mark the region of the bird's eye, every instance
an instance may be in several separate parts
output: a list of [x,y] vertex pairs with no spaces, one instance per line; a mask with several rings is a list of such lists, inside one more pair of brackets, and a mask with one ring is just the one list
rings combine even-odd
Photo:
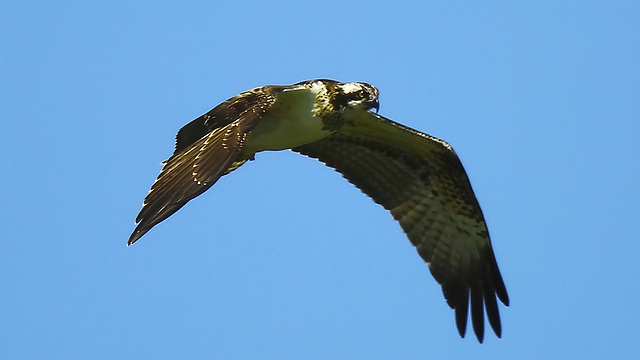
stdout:
[[357,97],[360,99],[364,99],[366,96],[366,92],[364,90],[360,90],[359,92],[358,90]]

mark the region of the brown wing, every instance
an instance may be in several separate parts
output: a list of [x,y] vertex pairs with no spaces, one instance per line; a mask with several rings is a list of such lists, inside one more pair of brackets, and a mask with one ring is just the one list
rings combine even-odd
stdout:
[[507,306],[509,302],[508,295],[497,265],[482,212],[461,163],[452,148],[445,142],[396,123],[371,112],[351,112],[346,115],[346,124],[336,133],[325,139],[292,149],[302,154],[318,159],[341,173],[348,180],[379,204],[391,212],[421,256],[429,265],[432,275],[442,286],[445,298],[450,307],[455,309],[457,327],[462,337],[466,331],[468,307],[470,302],[474,330],[481,343],[484,333],[484,308],[496,334],[501,337],[501,324],[495,295]]
[[254,128],[257,122],[275,101],[277,93],[281,92],[282,87],[270,86],[248,91],[226,101],[183,127],[176,136],[176,147],[173,155],[168,159],[145,199],[141,210],[136,219],[137,226],[128,241],[128,245],[132,244],[153,227],[173,214],[188,202],[208,189],[223,175],[235,169],[248,159],[239,159],[246,134]]

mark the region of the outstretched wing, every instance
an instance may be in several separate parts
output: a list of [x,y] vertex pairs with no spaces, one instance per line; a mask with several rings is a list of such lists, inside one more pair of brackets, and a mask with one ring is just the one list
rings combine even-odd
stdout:
[[132,244],[153,227],[177,211],[189,201],[201,194],[209,188],[223,175],[235,169],[248,159],[238,158],[246,136],[275,101],[282,87],[270,86],[247,91],[228,100],[181,128],[176,137],[176,146],[173,155],[167,160],[145,199],[141,210],[136,219],[137,226],[128,241],[128,245]]
[[333,135],[319,141],[294,148],[296,152],[318,159],[336,170],[376,202],[391,212],[421,256],[429,265],[432,275],[441,285],[448,305],[455,310],[457,327],[462,337],[466,331],[468,307],[470,302],[473,327],[478,338],[481,343],[484,335],[484,314],[485,308],[490,323],[497,335],[501,337],[501,325],[496,296],[506,305],[510,302],[493,253],[485,220],[464,169],[453,149],[445,142],[396,123],[371,112],[347,111],[345,115],[345,125]]

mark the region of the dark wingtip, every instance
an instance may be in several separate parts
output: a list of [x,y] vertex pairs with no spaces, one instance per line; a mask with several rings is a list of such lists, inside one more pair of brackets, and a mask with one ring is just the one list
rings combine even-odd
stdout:
[[501,324],[498,306],[494,293],[485,292],[485,296],[484,298],[486,311],[487,313],[487,317],[491,326],[498,338],[501,338],[502,332]]
[[492,269],[493,267],[492,274],[493,272],[492,279],[492,283],[494,288],[493,293],[494,291],[500,301],[506,306],[509,306],[510,300],[501,274],[494,254],[490,254],[492,255]]
[[133,244],[145,234],[147,233],[149,229],[142,229],[138,228],[141,226],[138,226],[131,235],[128,240],[127,245],[127,246],[131,246]]
[[479,343],[483,343],[485,332],[485,310],[486,312],[486,318],[494,332],[498,338],[502,338],[502,328],[496,294],[491,288],[485,288],[484,291],[478,288],[474,289],[464,288],[455,289],[451,288],[445,292],[449,306],[455,310],[455,318],[456,326],[460,336],[464,338],[466,334],[469,316],[471,317],[471,321],[474,332]]
[[510,304],[510,300],[507,292],[505,288],[504,289],[504,284],[501,286],[503,286],[502,291],[498,291],[496,292],[498,296],[498,297],[505,306],[509,306]]
[[464,288],[465,289],[460,289],[457,295],[457,303],[449,305],[455,309],[455,318],[458,331],[461,337],[464,338],[466,333],[467,322],[469,301],[468,294],[468,289]]
[[472,289],[471,292],[471,300],[470,298],[472,322],[474,331],[479,342],[482,343],[484,336],[484,314],[483,297],[481,292],[477,289]]
[[127,242],[127,246],[131,246],[133,244],[139,239],[139,236],[136,236],[137,232],[134,232],[130,237]]

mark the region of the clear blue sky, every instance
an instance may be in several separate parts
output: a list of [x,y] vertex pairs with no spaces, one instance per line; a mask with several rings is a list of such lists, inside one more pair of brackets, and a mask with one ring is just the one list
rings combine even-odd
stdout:
[[[179,358],[256,359],[504,359],[593,358],[632,359],[640,358],[640,261],[640,189],[640,3],[636,1],[409,2],[333,1],[242,2],[154,1],[67,2],[5,1],[0,6],[0,151],[0,357],[4,359],[175,359]],[[461,157],[487,218],[496,255],[512,300],[511,308],[501,307],[504,332],[502,340],[489,333],[481,346],[470,333],[461,340],[439,287],[391,216],[327,167],[290,152],[265,153],[221,181],[130,247],[125,246],[143,199],[173,147],[174,134],[183,125],[239,91],[267,84],[286,84],[319,77],[372,83],[380,89],[380,114],[450,142]]]

